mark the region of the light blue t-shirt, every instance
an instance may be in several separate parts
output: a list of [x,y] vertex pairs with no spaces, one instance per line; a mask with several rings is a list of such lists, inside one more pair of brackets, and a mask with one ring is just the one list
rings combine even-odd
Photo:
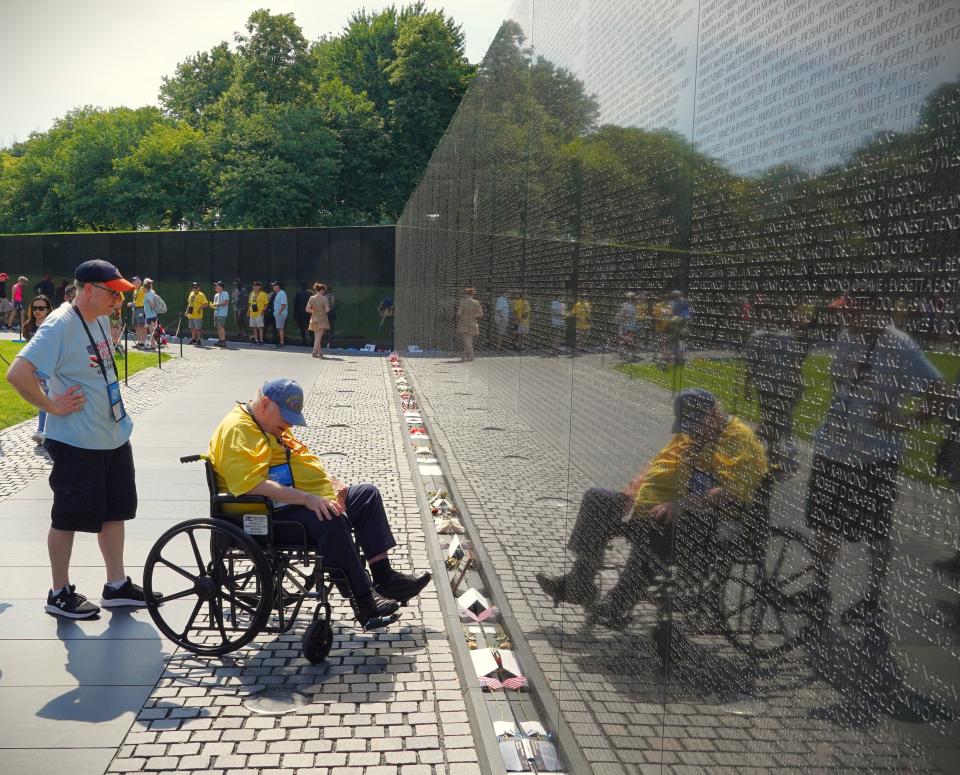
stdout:
[[288,303],[285,291],[281,289],[282,290],[278,290],[274,298],[273,308],[275,316],[286,315],[289,310],[285,308]]
[[143,305],[145,319],[150,320],[158,318],[158,313],[156,309],[156,301],[157,295],[155,291],[152,289],[145,293],[143,301],[144,301],[144,307]]
[[[77,311],[71,306],[65,304],[53,311],[18,355],[31,363],[37,371],[47,375],[47,388],[50,395],[62,394],[75,385],[82,387],[86,400],[81,410],[63,417],[49,414],[46,421],[45,433],[48,438],[80,448],[89,449],[115,449],[123,445],[130,437],[133,425],[129,415],[117,422],[114,418],[105,381],[98,366],[90,359],[94,352]],[[107,380],[111,383],[118,381],[112,366],[112,348],[109,317],[103,316],[87,324],[107,371]]]
[[226,317],[228,314],[230,297],[228,293],[224,290],[214,294],[212,301],[213,305],[214,305],[213,310],[214,317]]

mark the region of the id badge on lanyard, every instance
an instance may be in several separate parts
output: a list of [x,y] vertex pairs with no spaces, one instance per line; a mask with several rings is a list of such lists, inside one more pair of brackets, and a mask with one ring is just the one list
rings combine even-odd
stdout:
[[121,395],[119,382],[115,382],[107,385],[108,398],[113,416],[116,422],[119,422],[126,417],[126,414]]

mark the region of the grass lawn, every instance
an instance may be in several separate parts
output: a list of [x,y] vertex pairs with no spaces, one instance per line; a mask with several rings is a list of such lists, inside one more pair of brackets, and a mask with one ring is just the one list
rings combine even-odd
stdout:
[[[36,408],[24,401],[13,389],[5,379],[0,379],[0,428],[5,428],[37,414]],[[143,353],[131,350],[128,354],[129,366],[129,371],[131,375],[137,372],[157,365],[157,357],[155,353]],[[3,339],[0,343],[0,353],[6,361],[11,362],[24,345]],[[124,358],[118,355],[115,359],[121,380],[125,377]],[[0,360],[0,370],[4,375],[8,366]],[[164,362],[170,358],[168,354],[163,354]]]
[[[741,358],[727,360],[692,360],[684,367],[671,367],[664,369],[652,364],[622,364],[616,368],[624,373],[674,392],[689,387],[704,387],[719,397],[728,411],[754,423],[760,422],[757,400],[747,400],[744,396],[744,365]],[[830,403],[832,392],[828,370],[830,355],[811,355],[806,360],[803,369],[804,394],[794,414],[794,432],[803,439],[811,439],[823,420]],[[932,481],[938,481],[932,473],[939,442],[947,432],[947,426],[937,422],[931,422],[908,434],[903,469],[912,477]],[[941,372],[949,383],[955,383],[960,375],[960,358],[952,355],[926,353],[931,361]]]

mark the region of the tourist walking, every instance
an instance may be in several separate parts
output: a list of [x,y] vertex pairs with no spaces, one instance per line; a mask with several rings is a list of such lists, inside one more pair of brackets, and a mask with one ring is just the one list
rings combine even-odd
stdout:
[[328,317],[329,307],[326,298],[326,286],[321,283],[314,283],[315,295],[310,298],[305,309],[310,315],[309,329],[314,333],[314,340],[312,356],[318,358],[323,358],[322,349],[323,338],[329,327],[329,321]]
[[479,334],[479,320],[483,315],[482,305],[474,297],[476,288],[468,287],[463,290],[464,296],[459,303],[456,315],[457,325],[457,332],[463,337],[464,350],[463,361],[468,362],[474,360],[473,338]]
[[25,276],[19,276],[17,281],[12,288],[12,299],[13,307],[9,314],[7,324],[9,328],[18,330],[21,329],[26,320],[26,315],[24,303],[24,293],[29,279]]

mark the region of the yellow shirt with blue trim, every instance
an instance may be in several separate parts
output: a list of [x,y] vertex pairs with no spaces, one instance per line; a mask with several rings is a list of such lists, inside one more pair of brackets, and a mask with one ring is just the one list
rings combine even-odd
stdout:
[[736,417],[730,417],[717,440],[694,450],[694,438],[684,433],[675,434],[648,466],[635,496],[635,511],[649,512],[657,504],[678,500],[688,494],[693,471],[698,470],[712,476],[712,486],[724,488],[727,494],[744,505],[752,503],[757,489],[767,470],[767,463],[763,447],[751,428]]
[[135,308],[144,308],[144,303],[145,289],[142,285],[134,291],[132,300]]
[[[287,463],[286,450],[290,449],[290,463],[294,487],[323,498],[334,499],[335,493],[331,480],[317,456],[312,453],[288,431],[282,432],[280,439],[270,434],[265,434],[244,408],[238,405],[221,422],[215,430],[209,442],[207,455],[215,471],[218,490],[235,496],[245,494],[269,478],[269,468]],[[234,507],[240,511],[250,511],[249,507]]]

